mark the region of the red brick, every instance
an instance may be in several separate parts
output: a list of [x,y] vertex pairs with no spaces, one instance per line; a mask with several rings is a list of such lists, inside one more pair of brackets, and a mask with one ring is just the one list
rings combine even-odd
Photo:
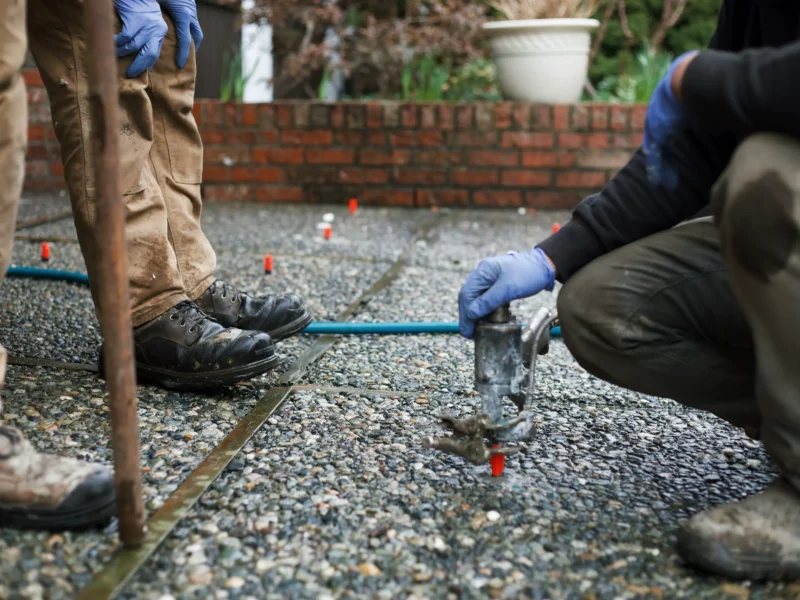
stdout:
[[218,126],[222,125],[224,120],[223,115],[223,109],[222,104],[218,101],[210,101],[203,101],[204,107],[204,126]]
[[443,134],[438,131],[401,131],[390,135],[390,142],[392,146],[429,146],[444,145]]
[[28,145],[26,153],[26,158],[28,161],[39,160],[44,160],[52,158],[54,159],[58,157],[59,153],[54,144],[40,143],[33,143]]
[[431,104],[421,105],[421,127],[424,129],[433,129],[437,127],[437,109],[436,105]]
[[494,127],[493,105],[484,103],[475,104],[475,118],[476,128],[481,131],[485,131],[492,130]]
[[609,169],[618,170],[625,166],[629,161],[631,157],[631,153],[624,151],[605,151],[591,150],[593,151],[578,152],[576,162],[577,166],[585,168],[600,169]]
[[476,166],[515,166],[519,165],[519,151],[495,151],[487,150],[485,151],[473,151],[468,154],[468,164]]
[[367,105],[367,126],[370,128],[379,128],[383,125],[382,111],[383,113],[382,105],[379,103],[372,102]]
[[371,168],[347,167],[338,170],[338,182],[344,184],[360,185],[367,184],[385,184],[389,182],[389,175],[390,171],[387,169]]
[[531,107],[527,104],[517,104],[513,106],[512,116],[512,120],[514,127],[524,130],[530,128],[531,114]]
[[221,144],[225,143],[226,135],[224,130],[212,129],[202,129],[201,132],[201,137],[204,144]]
[[223,113],[223,125],[234,127],[241,123],[238,114],[241,109],[241,105],[232,101],[224,103],[222,107]]
[[584,131],[589,129],[590,115],[588,107],[584,105],[573,105],[571,108],[571,129],[574,131]]
[[335,129],[340,129],[344,128],[345,124],[345,107],[341,104],[337,104],[332,106],[330,115],[331,121],[331,127]]
[[439,126],[440,130],[449,131],[455,129],[455,110],[454,106],[447,104],[439,104],[438,111]]
[[196,123],[198,127],[202,126],[203,121],[202,116],[202,110],[203,106],[200,102],[195,102],[192,109],[192,113],[194,117]]
[[570,127],[570,106],[566,105],[558,105],[553,107],[553,129],[557,131],[569,131]]
[[410,190],[380,189],[381,190],[372,189],[368,189],[362,196],[366,204],[388,205],[397,206],[406,206],[410,207],[414,205],[414,192]]
[[229,181],[229,172],[228,167],[220,165],[214,165],[204,164],[202,177],[204,182],[225,182]]
[[579,133],[560,133],[558,136],[558,144],[559,148],[574,149],[582,148],[586,146],[586,135]]
[[255,164],[302,164],[304,161],[304,150],[301,148],[276,148],[272,149],[260,148],[255,148],[252,152],[252,159]]
[[292,145],[331,145],[333,137],[333,132],[329,130],[289,130],[287,131],[282,131],[280,137],[282,143]]
[[341,146],[383,146],[387,145],[387,135],[385,131],[379,130],[372,131],[368,130],[360,131],[348,130],[334,131],[334,144]]
[[507,171],[503,171],[501,175],[501,181],[502,185],[513,187],[549,187],[551,184],[551,172],[548,170],[543,171],[527,170],[511,170]]
[[629,126],[628,124],[629,110],[627,106],[623,105],[612,105],[610,108],[610,113],[611,129],[618,131],[623,131],[628,130]]
[[294,127],[298,129],[303,129],[308,127],[310,122],[310,104],[303,102],[294,104],[293,111],[294,116],[293,119]]
[[275,106],[276,118],[276,123],[279,128],[284,129],[290,129],[293,125],[293,113],[292,106],[287,104],[280,104]]
[[242,113],[242,125],[247,126],[253,126],[257,125],[258,120],[257,113],[257,109],[255,105],[251,104],[245,104],[241,107]]
[[415,105],[405,105],[400,108],[400,121],[403,128],[416,128],[418,124],[417,110],[419,106]]
[[359,151],[359,163],[363,165],[392,165],[397,166],[407,164],[410,160],[411,155],[409,151],[403,150],[391,150],[370,149]]
[[497,132],[459,131],[455,131],[446,133],[447,145],[453,147],[494,147],[497,143]]
[[336,184],[339,167],[323,165],[288,165],[283,167],[284,178],[285,182],[302,184],[307,186],[313,184]]
[[47,96],[44,88],[40,87],[28,87],[27,90],[27,100],[29,105],[44,104],[47,100]]
[[418,189],[416,192],[416,206],[420,207],[435,206],[465,206],[469,204],[469,194],[466,190],[452,189],[443,189],[438,188],[434,189]]
[[632,131],[638,132],[644,130],[648,105],[636,105],[631,107],[630,118],[630,127]]
[[231,167],[231,181],[236,182],[248,182],[271,183],[280,182],[282,173],[281,169],[270,167]]
[[64,173],[63,163],[59,161],[55,162],[50,162],[50,174],[53,176],[63,177]]
[[554,148],[554,136],[552,133],[540,132],[506,132],[502,134],[501,145],[506,148],[513,147],[521,148],[525,149],[530,148]]
[[204,190],[203,197],[204,201],[229,201],[233,202],[252,201],[255,195],[255,186],[249,185],[212,185],[210,186],[204,186]]
[[551,107],[547,105],[536,105],[532,107],[532,127],[535,129],[544,130],[548,130],[552,129],[552,120]]
[[469,170],[453,170],[449,173],[451,182],[458,185],[477,186],[497,184],[499,179],[497,170],[480,170],[473,169]]
[[443,170],[414,168],[403,167],[395,170],[394,178],[396,182],[405,185],[440,185],[446,182],[447,178],[447,173]]
[[43,86],[44,84],[38,69],[26,69],[22,71],[22,75],[24,82],[26,86]]
[[351,149],[344,149],[333,148],[329,149],[310,149],[306,151],[306,162],[310,164],[352,164],[355,159],[355,150]]
[[400,125],[399,106],[397,103],[390,102],[383,105],[383,123],[385,128],[396,128]]
[[615,134],[613,137],[613,147],[619,149],[629,149],[634,150],[641,146],[642,142],[643,134],[639,133],[633,134]]
[[439,150],[416,150],[413,155],[413,163],[422,165],[433,166],[450,166],[463,164],[464,160],[463,155],[459,151]]
[[251,146],[255,145],[268,146],[273,146],[277,144],[278,138],[278,132],[275,130],[260,130],[236,130],[228,131],[225,141],[229,145],[242,145]]
[[224,164],[225,162],[242,163],[249,163],[251,159],[250,151],[247,147],[235,146],[204,146],[204,164]]
[[562,188],[566,187],[573,188],[601,188],[606,184],[607,180],[606,174],[602,172],[590,171],[568,171],[556,173],[556,186]]
[[359,130],[365,128],[365,114],[364,105],[360,103],[346,105],[346,124],[348,128]]
[[512,104],[505,102],[495,106],[494,111],[494,126],[499,129],[507,129],[511,127],[512,121]]
[[325,104],[313,104],[310,108],[310,114],[309,121],[310,127],[318,129],[326,129],[331,127],[331,123],[329,106]]
[[573,209],[583,199],[583,194],[572,191],[530,191],[525,194],[525,205],[535,209]]
[[47,127],[43,125],[28,125],[28,141],[43,141],[47,139]]
[[459,105],[456,110],[456,115],[457,127],[460,129],[473,129],[473,105]]
[[610,134],[604,133],[593,133],[586,136],[586,147],[590,149],[598,149],[609,148],[611,144],[610,141]]
[[50,125],[46,126],[47,131],[46,135],[48,140],[53,140],[53,141],[57,140],[57,138],[56,133],[54,128],[51,123]]
[[304,198],[303,188],[299,186],[257,186],[255,194],[255,198],[257,202],[302,202]]
[[602,104],[596,104],[591,106],[591,127],[595,130],[607,130],[609,126],[609,109],[608,105]]
[[574,165],[575,159],[574,153],[570,152],[546,151],[533,151],[529,152],[523,152],[522,157],[522,165],[527,167],[540,168],[570,167]]
[[473,202],[476,206],[489,207],[497,207],[520,206],[522,203],[522,193],[518,191],[500,190],[497,191],[485,190],[473,192]]
[[259,104],[257,107],[257,123],[260,128],[274,129],[276,122],[275,107],[271,104]]

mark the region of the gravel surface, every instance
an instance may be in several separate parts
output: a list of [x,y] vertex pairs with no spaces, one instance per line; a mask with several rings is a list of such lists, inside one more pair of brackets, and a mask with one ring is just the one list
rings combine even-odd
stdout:
[[[467,415],[480,408],[472,387],[472,343],[457,336],[342,337],[304,377],[303,386],[242,451],[127,588],[124,597],[158,600],[193,598],[581,598],[777,598],[800,594],[798,587],[727,582],[698,575],[680,565],[672,549],[677,521],[716,503],[738,499],[765,487],[775,474],[761,446],[715,417],[666,401],[628,392],[594,379],[577,366],[559,340],[540,364],[537,389],[539,437],[509,461],[502,479],[457,458],[421,449],[421,437],[442,432],[435,416],[443,411]],[[219,275],[256,293],[295,290],[306,295],[317,319],[330,319],[372,283],[404,249],[416,225],[431,217],[429,212],[361,210],[345,252],[294,235],[314,227],[320,207],[271,209],[269,225],[258,224],[259,206],[241,212],[226,206],[206,210],[207,229],[219,252]],[[424,244],[416,244],[397,280],[370,300],[354,318],[361,320],[457,320],[457,292],[471,266],[482,256],[504,252],[545,236],[558,215],[443,213],[441,224]],[[155,510],[275,381],[276,373],[215,397],[139,389],[147,509]],[[93,374],[11,367],[8,377],[6,418],[24,429],[38,448],[110,462],[105,387]],[[58,536],[0,531],[0,597],[69,598],[101,568],[116,542],[112,531]],[[55,347],[66,357],[90,355],[86,332],[94,321],[87,289],[25,280],[9,280],[5,284],[0,339],[33,352],[62,335],[63,344]],[[257,227],[265,227],[272,245],[284,254],[270,278],[261,271],[264,249],[254,242]],[[313,341],[310,336],[281,344],[289,363]],[[522,318],[540,305],[554,306],[555,294],[514,305]],[[37,245],[17,249],[15,260],[37,261]],[[65,265],[80,258],[64,248],[56,254]],[[38,340],[23,332],[39,324]],[[57,298],[67,310],[52,310]],[[63,313],[75,316],[68,328]]]
[[62,193],[44,193],[40,194],[36,193],[27,193],[22,196],[18,205],[17,218],[17,222],[20,222],[46,215],[54,214],[70,208],[70,203],[66,192]]

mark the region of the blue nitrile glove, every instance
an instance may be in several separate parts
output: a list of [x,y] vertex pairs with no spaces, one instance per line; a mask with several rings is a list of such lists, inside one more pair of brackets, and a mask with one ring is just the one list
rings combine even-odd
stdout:
[[514,300],[535,295],[543,290],[553,291],[555,283],[555,270],[543,250],[537,248],[523,253],[512,253],[482,260],[468,277],[459,294],[459,321],[461,334],[470,340],[473,336],[476,322],[501,306]]
[[117,57],[127,56],[131,54],[138,53],[136,57],[126,72],[126,76],[132,78],[152,69],[159,57],[162,45],[168,29],[167,25],[163,18],[161,8],[156,0],[114,0],[114,5],[122,23],[122,31],[115,36],[116,52]]
[[651,97],[646,116],[643,148],[648,176],[653,184],[673,191],[677,185],[677,172],[670,162],[668,145],[672,136],[676,133],[683,124],[685,116],[685,106],[673,95],[671,83],[675,69],[685,60],[697,51],[692,51],[683,54],[672,62],[666,74],[658,84]]
[[176,63],[179,68],[183,68],[188,60],[192,40],[194,40],[195,52],[198,50],[203,39],[203,34],[198,20],[196,4],[195,0],[158,0],[174,22],[177,40],[177,46]]

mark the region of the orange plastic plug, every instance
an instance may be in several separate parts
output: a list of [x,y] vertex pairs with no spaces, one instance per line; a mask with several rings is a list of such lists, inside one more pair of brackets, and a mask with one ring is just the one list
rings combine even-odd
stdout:
[[272,255],[265,255],[264,262],[264,268],[265,274],[271,274],[273,269],[273,259]]
[[354,214],[357,212],[358,208],[358,202],[356,198],[351,198],[349,201],[349,210],[350,214]]
[[329,225],[323,229],[323,235],[325,240],[330,240],[332,235],[332,227]]
[[[493,478],[501,476],[504,470],[506,456],[503,454],[494,454],[490,459],[490,465]],[[496,448],[499,446],[495,445],[494,447]]]
[[42,261],[48,261],[50,258],[50,248],[48,243],[47,242],[43,242],[41,246],[41,257]]
[[552,228],[552,232],[553,234],[557,233],[560,229],[560,224],[556,222],[556,223],[553,224]]

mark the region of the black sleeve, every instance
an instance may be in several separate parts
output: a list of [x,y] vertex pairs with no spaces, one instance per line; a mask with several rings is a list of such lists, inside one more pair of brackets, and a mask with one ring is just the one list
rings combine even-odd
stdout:
[[[653,185],[647,177],[643,152],[639,149],[626,166],[615,175],[602,191],[583,200],[574,211],[570,221],[539,245],[557,266],[558,280],[564,282],[579,269],[601,255],[651,234],[667,229],[694,215],[707,205],[711,188],[729,161],[736,144],[736,137],[729,133],[707,134],[690,125],[671,145],[671,159],[679,174],[679,185],[673,193]],[[729,14],[734,0],[725,0],[710,47],[728,50],[733,50],[738,42]]]
[[692,122],[697,129],[710,132],[734,131],[741,135],[762,131],[768,131],[800,136],[800,83],[797,79],[800,67],[800,41],[785,46],[750,49],[737,53],[710,50],[702,53],[695,58],[686,70],[682,87],[684,99]]

